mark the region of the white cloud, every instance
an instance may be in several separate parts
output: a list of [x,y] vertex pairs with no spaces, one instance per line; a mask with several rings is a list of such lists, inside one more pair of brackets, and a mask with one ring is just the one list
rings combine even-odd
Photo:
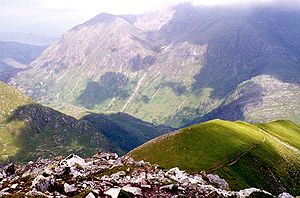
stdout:
[[[41,34],[58,35],[62,33],[76,25],[85,21],[102,12],[106,12],[114,14],[138,14],[147,11],[158,9],[161,7],[166,7],[183,2],[189,1],[197,5],[218,5],[247,4],[245,5],[269,2],[274,0],[0,0],[0,31],[14,31],[29,32]],[[300,0],[288,0],[291,1],[298,1],[299,3]]]

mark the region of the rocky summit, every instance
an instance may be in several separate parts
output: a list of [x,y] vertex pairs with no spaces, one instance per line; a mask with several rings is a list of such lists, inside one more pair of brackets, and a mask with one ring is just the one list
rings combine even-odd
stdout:
[[[177,167],[166,170],[161,168],[157,165],[151,165],[150,163],[142,161],[136,161],[132,158],[127,156],[118,157],[118,155],[113,153],[99,153],[90,158],[84,159],[76,155],[72,154],[67,157],[57,157],[53,160],[40,158],[35,162],[31,162],[21,165],[8,164],[0,168],[0,197],[18,196],[23,197],[84,197],[88,198],[99,197],[110,197],[114,198],[121,197],[219,197],[275,197],[268,192],[255,188],[250,188],[238,191],[231,191],[228,183],[217,175],[207,174],[203,172],[195,174],[188,174],[184,171],[178,169]],[[278,197],[293,197],[286,193],[282,193]]]

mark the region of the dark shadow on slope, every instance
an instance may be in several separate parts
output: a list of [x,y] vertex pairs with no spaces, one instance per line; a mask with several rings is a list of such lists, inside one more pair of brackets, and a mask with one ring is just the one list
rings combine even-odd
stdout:
[[161,125],[157,126],[153,124],[144,121],[130,115],[124,113],[106,114],[102,114],[90,113],[82,118],[82,119],[90,122],[95,128],[103,133],[106,137],[108,139],[123,150],[127,152],[153,138],[164,134],[167,132],[174,130],[170,127]]
[[17,75],[17,73],[22,72],[20,71],[24,71],[24,69],[18,68],[16,68],[3,64],[0,61],[0,81],[5,82],[3,83],[8,83],[13,77]]
[[130,83],[130,80],[124,75],[120,73],[112,72],[108,72],[101,76],[99,81],[97,82],[88,82],[86,88],[80,96],[78,97],[77,102],[84,107],[92,109],[95,105],[100,103],[106,100],[114,97],[125,98],[129,96],[128,90],[127,90]]
[[279,8],[255,8],[251,9],[227,8],[213,8],[195,7],[190,4],[183,4],[176,7],[176,11],[172,20],[161,29],[160,34],[165,40],[166,44],[173,43],[189,42],[200,45],[207,45],[207,50],[204,59],[203,67],[199,73],[194,76],[195,81],[192,87],[196,94],[199,89],[206,87],[213,88],[213,97],[219,98],[223,98],[227,96],[242,82],[260,74],[269,74],[285,82],[300,83],[300,61],[299,52],[300,40],[298,36],[300,33],[300,14],[283,10]]
[[[67,155],[71,153],[76,153],[83,156],[89,156],[93,154],[98,150],[104,151],[117,152],[121,151],[117,147],[112,144],[99,132],[95,129],[86,120],[79,121],[72,117],[66,115],[47,107],[37,104],[32,104],[18,107],[9,118],[5,122],[5,124],[12,124],[13,126],[8,128],[8,132],[14,135],[16,140],[15,145],[19,149],[17,154],[15,156],[11,156],[14,161],[21,162],[32,160],[34,160],[40,157],[52,157],[60,155]],[[20,125],[21,121],[25,125]]]
[[156,87],[156,90],[167,87],[169,88],[178,96],[185,94],[187,91],[187,87],[182,84],[183,83],[168,81],[167,81],[160,83],[159,86]]
[[232,121],[241,120],[245,120],[244,109],[247,104],[248,109],[249,108],[254,108],[262,102],[262,87],[252,82],[246,82],[248,83],[242,86],[236,94],[234,95],[238,97],[226,104],[226,101],[210,112],[188,123],[184,126],[188,126],[202,122],[204,122],[215,119],[219,119]]

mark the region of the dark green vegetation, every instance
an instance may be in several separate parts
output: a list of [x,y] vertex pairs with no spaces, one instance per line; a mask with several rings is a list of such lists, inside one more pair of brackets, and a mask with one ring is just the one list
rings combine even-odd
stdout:
[[127,152],[133,149],[149,140],[153,138],[164,134],[167,132],[172,130],[172,128],[164,126],[156,126],[150,123],[141,120],[127,114],[122,113],[110,114],[100,114],[90,113],[82,118],[81,120],[85,120],[91,123],[97,130],[102,132],[106,137],[108,139],[113,143],[119,147],[124,151]]
[[142,159],[152,163],[156,163],[165,168],[169,168],[177,166],[190,172],[198,172],[204,170],[207,172],[217,173],[228,182],[233,189],[239,189],[247,187],[257,187],[275,193],[286,191],[298,196],[300,192],[299,186],[300,176],[300,126],[289,121],[282,120],[263,124],[254,125],[239,121],[233,122],[218,120],[211,121],[189,127],[157,138],[146,143],[130,152],[129,155],[138,160]]
[[153,123],[177,127],[217,118],[228,120],[242,120],[250,122],[262,122],[279,119],[287,119],[299,123],[300,95],[300,52],[300,11],[287,9],[272,5],[248,8],[212,7],[197,7],[190,4],[182,4],[163,12],[136,15],[118,16],[107,14],[100,14],[84,24],[79,25],[63,35],[58,43],[51,45],[36,61],[31,64],[32,68],[21,73],[12,80],[11,84],[38,101],[67,112],[77,112],[67,108],[75,107],[75,109],[83,107],[96,112],[124,112]]
[[39,56],[46,47],[29,45],[15,42],[4,42],[0,41],[0,81],[7,82],[15,75],[20,71],[24,70],[27,66],[30,63]]
[[0,82],[0,161],[12,160],[20,162],[34,160],[40,157],[52,157],[60,155],[67,155],[74,152],[84,156],[88,156],[93,154],[98,150],[116,152],[121,151],[106,139],[105,136],[95,129],[91,124],[84,120],[79,121],[72,117],[66,115],[47,107],[38,104],[23,95],[19,92]]
[[93,108],[95,105],[105,101],[106,100],[115,97],[125,98],[129,96],[128,91],[127,93],[126,87],[129,83],[129,79],[124,75],[120,73],[109,72],[102,76],[101,77],[99,82],[89,82],[84,92],[80,95],[78,99],[78,103],[87,108]]

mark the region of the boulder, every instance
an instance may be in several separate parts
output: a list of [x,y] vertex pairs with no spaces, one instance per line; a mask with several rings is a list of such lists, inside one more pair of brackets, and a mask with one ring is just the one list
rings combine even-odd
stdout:
[[266,197],[270,196],[268,197],[273,197],[270,193],[266,192],[266,191],[255,188],[250,188],[242,190],[241,190],[236,194],[240,195],[238,196],[242,198],[251,196],[256,197],[262,197],[262,196]]
[[28,197],[51,197],[49,196],[48,196],[45,194],[36,190],[37,189],[32,189],[32,190],[26,193],[25,195]]
[[217,175],[212,174],[208,174],[206,177],[208,178],[209,182],[218,187],[225,190],[229,190],[229,184],[223,179],[222,179]]
[[61,163],[62,165],[66,165],[70,167],[80,166],[80,167],[84,168],[86,165],[85,160],[82,158],[74,154],[72,154],[70,155],[64,159]]
[[121,190],[121,188],[110,188],[110,189],[104,192],[104,194],[110,196],[112,198],[118,198],[118,196]]
[[64,189],[65,193],[71,193],[77,191],[77,188],[74,186],[67,183],[64,183]]
[[159,188],[162,189],[166,189],[171,190],[175,188],[175,185],[173,184],[168,184],[170,185],[166,185]]
[[124,186],[122,189],[123,191],[133,194],[135,196],[143,196],[142,191],[140,188],[128,186]]
[[91,192],[84,198],[95,198],[94,194]]
[[8,177],[14,174],[15,172],[15,167],[13,163],[10,163],[3,168],[3,173],[4,173],[6,177]]
[[39,191],[43,191],[41,192],[47,191],[51,191],[52,188],[54,184],[54,180],[53,179],[49,177],[45,177],[42,175],[38,175],[32,182],[31,188],[34,188],[38,190]]
[[293,196],[286,192],[284,192],[280,194],[279,193],[278,198],[295,198]]
[[10,188],[13,189],[15,189],[18,185],[18,183],[14,183],[16,184],[12,184]]

